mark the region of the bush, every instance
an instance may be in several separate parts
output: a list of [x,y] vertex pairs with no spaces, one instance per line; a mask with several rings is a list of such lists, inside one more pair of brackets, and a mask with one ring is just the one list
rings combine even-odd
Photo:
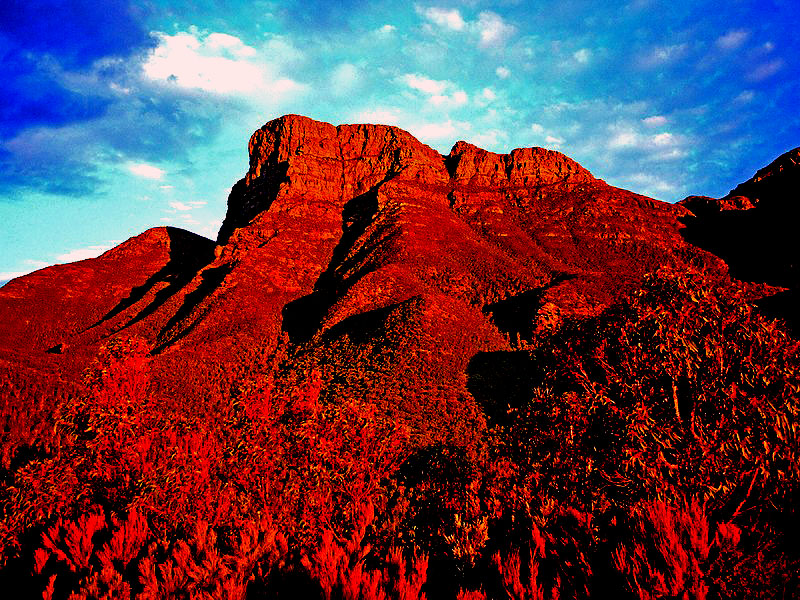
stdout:
[[28,416],[16,416],[6,403],[0,526],[4,555],[0,576],[46,598],[243,598],[312,596],[329,599],[426,598],[583,598],[612,595],[644,598],[787,597],[797,593],[798,556],[789,526],[797,515],[800,346],[776,323],[761,317],[737,290],[718,286],[698,275],[662,273],[649,277],[640,292],[596,317],[544,330],[513,357],[515,366],[530,370],[515,380],[515,404],[490,416],[491,428],[474,430],[475,442],[424,445],[382,408],[363,399],[333,394],[318,371],[303,371],[286,359],[286,344],[255,354],[223,393],[203,401],[212,413],[182,407],[150,385],[148,348],[138,340],[116,341],[102,350],[78,393],[42,400]]

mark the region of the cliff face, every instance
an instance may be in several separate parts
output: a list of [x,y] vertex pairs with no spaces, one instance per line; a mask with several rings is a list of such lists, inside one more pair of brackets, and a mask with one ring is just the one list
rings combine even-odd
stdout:
[[361,195],[387,179],[406,179],[426,183],[440,183],[448,179],[440,155],[397,127],[366,125],[343,125],[338,127],[295,115],[289,115],[266,124],[252,135],[249,144],[250,166],[247,174],[234,188],[229,199],[229,209],[219,235],[219,243],[226,244],[233,230],[246,224],[256,215],[269,208],[275,213],[307,214],[313,212],[321,216],[345,199]]
[[[42,302],[23,319],[4,320],[2,356],[69,373],[109,338],[135,335],[149,340],[162,384],[184,394],[197,393],[181,373],[207,373],[210,367],[234,363],[243,349],[276,343],[285,334],[294,364],[320,369],[328,383],[368,395],[378,393],[401,412],[419,410],[418,403],[470,402],[464,378],[471,360],[481,353],[510,351],[509,339],[527,338],[565,315],[592,315],[640,282],[643,274],[665,265],[703,264],[719,270],[722,264],[683,239],[681,220],[694,218],[688,207],[667,204],[609,186],[563,154],[536,147],[498,155],[459,141],[445,157],[396,127],[373,125],[332,125],[289,114],[266,124],[251,136],[249,170],[233,188],[214,252],[212,242],[173,230],[153,230],[94,260],[52,268],[15,281],[0,290],[0,311],[18,315],[26,302]],[[76,269],[87,272],[81,285],[74,284]],[[61,354],[45,352],[60,343]]]

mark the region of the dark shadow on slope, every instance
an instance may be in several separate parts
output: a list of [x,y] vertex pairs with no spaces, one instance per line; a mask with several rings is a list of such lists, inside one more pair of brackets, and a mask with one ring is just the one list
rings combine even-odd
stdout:
[[799,201],[796,187],[777,183],[759,191],[762,195],[756,206],[746,210],[720,210],[717,203],[688,207],[696,213],[683,217],[682,222],[687,226],[680,232],[687,241],[718,256],[726,262],[733,277],[746,281],[762,283],[793,289],[787,296],[780,295],[774,300],[764,299],[760,304],[769,315],[797,324],[800,313],[797,303],[783,300],[796,299],[800,284],[800,243],[796,240],[799,223],[793,206]]
[[[348,278],[343,275],[368,258],[375,245],[367,243],[358,252],[348,257],[353,245],[366,231],[378,210],[377,190],[383,181],[367,192],[352,199],[345,204],[342,213],[342,222],[343,234],[333,253],[331,260],[327,268],[319,277],[312,292],[289,303],[282,309],[283,318],[282,327],[293,344],[301,344],[310,340],[319,329],[325,316],[337,300],[370,270],[367,268],[357,268]],[[385,230],[375,232],[380,236]]]
[[347,335],[354,343],[359,344],[364,343],[374,338],[384,330],[386,322],[390,314],[397,308],[401,306],[404,302],[399,302],[383,307],[356,314],[346,318],[329,329],[323,336],[327,339],[336,339]]
[[784,287],[795,287],[798,283],[798,263],[800,246],[797,242],[796,222],[785,214],[764,210],[760,206],[747,210],[730,210],[683,217],[682,221],[687,226],[680,232],[687,241],[720,257],[727,263],[732,276],[745,281],[761,282]]
[[285,305],[282,310],[282,329],[288,334],[290,341],[294,344],[301,344],[311,339],[320,326],[322,320],[335,300],[335,293],[331,290],[315,290],[310,294],[299,298]]
[[165,340],[150,352],[154,355],[160,353],[168,346],[183,338],[194,329],[202,319],[202,315],[198,315],[192,323],[182,329],[174,335],[169,336],[170,331],[191,315],[195,309],[199,306],[220,287],[223,281],[232,270],[234,265],[230,262],[217,267],[208,269],[201,274],[201,281],[197,288],[187,294],[182,305],[161,330],[157,338]]
[[144,319],[154,313],[174,295],[195,277],[198,272],[214,259],[214,244],[211,240],[171,227],[166,227],[167,233],[170,239],[170,252],[167,264],[147,279],[145,283],[132,289],[130,294],[99,320],[84,331],[94,328],[116,317],[139,302],[158,286],[166,282],[167,286],[157,292],[151,302],[136,315],[119,328],[119,330],[126,328]]
[[785,321],[792,335],[796,337],[800,336],[800,306],[800,289],[795,288],[761,299],[755,303],[767,317],[781,319]]
[[493,422],[503,424],[509,417],[509,410],[524,406],[531,398],[532,391],[542,377],[536,364],[526,351],[499,351],[497,352],[479,352],[471,359],[467,369],[467,386],[468,390]]
[[232,188],[228,198],[228,211],[218,234],[217,243],[221,245],[225,245],[235,230],[246,226],[259,214],[269,208],[276,197],[281,185],[289,180],[287,175],[289,163],[285,161],[270,168],[265,169],[261,176],[247,184],[245,179],[239,180]]
[[575,279],[575,275],[564,273],[556,275],[548,284],[541,287],[523,292],[497,302],[489,304],[483,307],[483,313],[489,315],[492,321],[499,330],[514,339],[518,334],[521,339],[529,341],[533,338],[537,315],[542,303],[542,299],[548,290],[565,281]]

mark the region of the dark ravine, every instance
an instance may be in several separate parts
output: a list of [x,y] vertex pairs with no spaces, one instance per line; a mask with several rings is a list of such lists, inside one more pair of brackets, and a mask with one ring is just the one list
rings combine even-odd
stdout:
[[[183,394],[198,394],[210,366],[232,361],[242,348],[273,344],[287,333],[295,360],[322,369],[325,379],[367,395],[377,393],[403,411],[414,411],[413,400],[436,388],[446,397],[471,398],[464,379],[473,357],[511,350],[508,337],[529,337],[539,324],[568,316],[593,315],[640,283],[644,274],[665,266],[699,268],[753,282],[754,292],[775,293],[774,285],[797,291],[798,271],[791,203],[797,202],[798,150],[786,154],[720,200],[691,197],[678,204],[668,204],[608,185],[562,153],[532,147],[498,155],[459,141],[445,157],[398,128],[378,125],[332,125],[289,114],[264,125],[251,136],[249,172],[231,190],[226,217],[215,242],[172,228],[153,228],[95,259],[48,268],[15,280],[0,288],[0,364],[76,378],[101,345],[120,336],[137,336],[149,343],[159,384]],[[778,296],[763,305],[779,315],[793,320],[793,304]],[[176,366],[199,373],[187,385]],[[368,380],[353,374],[370,372]]]

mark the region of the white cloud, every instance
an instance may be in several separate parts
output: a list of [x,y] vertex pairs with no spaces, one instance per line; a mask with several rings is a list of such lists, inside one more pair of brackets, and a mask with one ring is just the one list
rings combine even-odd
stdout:
[[385,124],[398,126],[407,131],[421,141],[445,151],[458,139],[468,139],[475,141],[471,134],[472,128],[471,123],[454,120],[449,117],[434,121],[422,120],[417,112],[407,112],[398,108],[377,107],[373,109],[353,114],[354,119],[358,122]]
[[636,173],[623,177],[634,185],[631,187],[637,187],[644,193],[651,196],[657,196],[660,194],[668,194],[675,191],[675,186],[651,174],[645,173]]
[[444,94],[434,95],[429,98],[429,102],[433,105],[439,107],[458,107],[467,104],[468,100],[467,94],[463,90],[458,90],[449,96]]
[[206,222],[206,224],[199,228],[197,232],[202,235],[211,239],[215,239],[219,230],[221,226],[221,220],[214,220]]
[[487,87],[482,90],[482,95],[486,100],[491,101],[495,100],[497,96],[496,95],[494,91],[491,88]]
[[646,126],[651,127],[657,127],[665,125],[668,121],[666,117],[659,115],[655,115],[642,119],[642,121]]
[[507,152],[507,145],[508,137],[505,131],[494,129],[490,129],[477,133],[470,133],[470,141],[479,147],[490,151],[503,152]]
[[639,156],[639,160],[658,163],[683,158],[688,154],[685,148],[688,140],[683,136],[668,132],[663,132],[655,134],[645,134],[638,130],[635,123],[622,121],[609,126],[609,137],[601,144],[612,153],[635,150]]
[[100,245],[92,245],[87,247],[71,250],[65,253],[57,255],[56,259],[61,262],[72,262],[97,257],[105,251],[110,249],[112,246],[108,244],[104,244]]
[[654,145],[659,146],[664,146],[673,145],[675,142],[675,138],[672,133],[665,132],[653,136],[651,140]]
[[670,161],[685,158],[689,154],[685,150],[677,148],[670,148],[664,151],[651,154],[648,158],[652,161],[659,162]]
[[564,138],[557,136],[547,130],[544,126],[539,123],[534,123],[530,126],[530,130],[533,136],[534,140],[538,140],[538,144],[553,148],[557,148],[565,142]]
[[502,79],[505,79],[509,77],[511,73],[509,69],[507,67],[503,66],[498,66],[495,72],[497,76]]
[[451,96],[446,96],[443,94],[438,94],[427,99],[429,103],[442,108],[447,107],[453,107],[464,106],[468,100],[466,92],[459,91]]
[[740,29],[738,30],[731,30],[716,40],[716,45],[723,50],[732,50],[741,46],[748,39],[750,34],[747,30]]
[[274,35],[267,40],[262,49],[265,57],[267,57],[272,64],[281,66],[292,65],[302,62],[305,58],[304,53],[294,45],[288,37],[279,35]]
[[396,27],[393,25],[389,24],[385,24],[377,30],[379,34],[380,33],[385,35],[390,34],[396,31]]
[[760,65],[747,74],[747,78],[752,81],[761,81],[773,76],[774,75],[783,68],[784,64],[782,59],[777,59]]
[[460,32],[468,32],[477,38],[479,48],[491,48],[499,46],[516,32],[516,27],[508,23],[499,14],[489,11],[481,11],[476,21],[465,21],[458,9],[447,9],[435,7],[422,7],[418,5],[415,8],[418,14],[431,23],[443,29]]
[[162,179],[166,173],[165,171],[155,166],[143,163],[133,163],[128,165],[128,171],[139,177],[156,180]]
[[236,57],[249,57],[254,56],[258,53],[255,48],[246,45],[238,38],[229,34],[219,33],[212,33],[206,37],[206,44],[209,49],[220,50],[224,50]]
[[416,74],[407,74],[400,78],[401,82],[405,83],[408,87],[428,95],[428,102],[433,105],[439,107],[459,107],[468,104],[468,97],[465,91],[459,89],[451,82],[444,80],[435,80]]
[[38,269],[46,267],[52,264],[52,263],[46,261],[30,259],[26,259],[22,263],[33,268]]
[[649,160],[668,160],[681,157],[686,154],[681,148],[685,141],[683,137],[669,132],[663,132],[652,135],[648,135],[638,131],[634,124],[623,122],[610,126],[611,137],[607,141],[606,147],[610,150],[619,150],[636,149],[642,152],[642,158]]
[[29,274],[34,271],[44,268],[53,264],[52,262],[41,261],[41,260],[26,259],[21,262],[27,267],[24,270],[0,272],[0,282],[6,281]]
[[591,50],[584,48],[573,53],[574,60],[580,64],[588,64],[591,58]]
[[350,92],[356,87],[360,79],[360,74],[358,68],[349,63],[342,63],[335,68],[331,75],[331,83],[334,93],[341,94]]
[[127,95],[131,93],[131,88],[122,86],[115,82],[111,82],[109,85],[110,89],[115,92],[123,95]]
[[178,213],[177,217],[181,222],[181,226],[192,225],[199,225],[200,223],[192,214],[188,213]]
[[169,204],[170,208],[174,211],[190,211],[196,208],[203,206],[207,204],[205,201],[193,201],[185,203],[178,201],[170,201]]
[[429,123],[418,125],[413,128],[412,133],[420,139],[429,140],[454,139],[460,131],[464,129],[464,124],[457,124],[449,119],[445,122],[441,123]]
[[740,104],[746,104],[752,101],[755,96],[755,92],[752,90],[744,90],[734,98],[734,102]]
[[9,280],[29,274],[32,270],[24,270],[22,271],[8,271],[0,272],[0,282]]
[[637,146],[639,142],[639,137],[634,131],[623,131],[615,135],[609,140],[608,145],[609,148],[614,149]]
[[638,64],[644,68],[654,68],[666,64],[674,62],[686,55],[689,46],[685,43],[680,44],[665,46],[657,46],[652,48],[643,55],[639,57]]
[[[288,78],[278,76],[268,56],[260,56],[256,49],[246,45],[237,37],[220,33],[212,33],[204,37],[195,30],[171,35],[158,32],[154,34],[159,43],[142,66],[145,76],[151,80],[171,83],[183,88],[194,89],[221,94],[253,94],[257,92],[268,92],[274,96],[302,89],[302,85]],[[266,53],[285,60],[298,52],[283,40],[276,38],[265,43]]]
[[355,116],[354,121],[361,123],[365,123],[391,125],[398,125],[402,118],[393,110],[382,108],[378,108],[360,112]]
[[406,74],[401,78],[408,86],[412,88],[430,95],[441,95],[451,84],[447,81],[438,81],[414,74]]
[[498,14],[488,11],[480,12],[477,23],[475,25],[480,37],[479,46],[485,48],[499,46],[515,33],[516,29],[514,26],[506,23]]
[[[613,102],[602,99],[571,102],[560,101],[539,107],[536,116],[527,121],[517,136],[528,134],[531,144],[562,150],[549,141],[548,137],[564,140],[561,148],[568,147],[568,154],[611,184],[663,199],[673,199],[697,189],[686,189],[689,177],[687,166],[692,164],[689,150],[698,146],[698,141],[678,128],[679,115],[660,115],[649,102]],[[645,181],[640,178],[631,179],[631,174],[648,173],[654,178]]]
[[423,8],[418,6],[415,8],[419,14],[429,21],[441,27],[457,31],[461,31],[465,29],[466,23],[457,9],[450,9],[450,10],[434,7]]

